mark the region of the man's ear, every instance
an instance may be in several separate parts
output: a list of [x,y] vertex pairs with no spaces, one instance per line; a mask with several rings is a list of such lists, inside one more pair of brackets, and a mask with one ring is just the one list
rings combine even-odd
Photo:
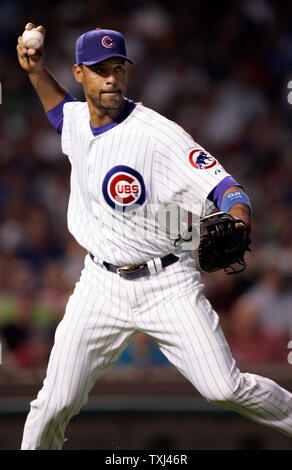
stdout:
[[80,66],[76,64],[74,64],[72,68],[72,71],[76,81],[79,83],[82,83],[83,81],[83,73],[82,66]]

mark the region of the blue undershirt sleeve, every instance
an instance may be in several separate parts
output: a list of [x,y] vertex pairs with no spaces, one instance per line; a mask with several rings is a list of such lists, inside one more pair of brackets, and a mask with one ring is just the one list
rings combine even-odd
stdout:
[[228,176],[222,180],[208,195],[208,199],[213,202],[215,206],[219,209],[221,209],[221,201],[224,193],[229,187],[236,186],[242,187],[233,177],[229,176]]
[[78,101],[77,98],[73,97],[69,92],[64,99],[53,108],[46,113],[47,116],[52,125],[53,125],[59,134],[61,134],[63,125],[63,105],[67,102]]

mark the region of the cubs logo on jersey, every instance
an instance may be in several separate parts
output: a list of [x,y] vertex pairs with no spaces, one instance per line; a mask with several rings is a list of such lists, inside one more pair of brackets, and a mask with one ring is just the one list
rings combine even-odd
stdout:
[[102,188],[103,195],[105,200],[109,206],[116,210],[125,211],[129,211],[137,209],[137,205],[142,206],[146,200],[146,193],[145,184],[142,175],[136,170],[130,167],[123,165],[118,165],[109,170],[103,181]]
[[207,152],[201,149],[192,149],[189,154],[189,161],[193,167],[197,169],[201,169],[202,170],[212,168],[213,166],[217,164],[217,160],[211,155]]

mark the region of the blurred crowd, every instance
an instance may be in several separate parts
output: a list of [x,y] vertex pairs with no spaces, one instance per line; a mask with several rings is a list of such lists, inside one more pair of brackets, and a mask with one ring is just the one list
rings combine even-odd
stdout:
[[[292,240],[291,236],[292,176],[292,109],[288,102],[288,84],[292,77],[292,8],[288,1],[251,0],[210,2],[199,0],[173,1],[120,0],[108,3],[97,1],[78,2],[71,0],[46,2],[11,0],[2,0],[0,6],[0,79],[2,87],[2,103],[0,107],[0,336],[3,350],[18,368],[34,368],[46,365],[53,342],[55,328],[63,315],[65,305],[83,266],[84,252],[67,232],[66,215],[70,182],[70,168],[66,157],[61,153],[60,138],[48,121],[26,75],[19,66],[16,54],[17,37],[21,35],[27,22],[31,21],[46,26],[46,63],[55,76],[77,99],[84,100],[80,86],[74,80],[71,69],[74,62],[75,42],[78,36],[87,30],[101,27],[120,30],[126,37],[128,55],[135,60],[136,66],[129,66],[128,97],[154,109],[178,123],[212,154],[216,155],[227,171],[243,185],[252,202],[252,251],[247,255],[248,269],[237,276],[229,276],[222,272],[202,276],[206,294],[217,312],[235,358],[243,367],[265,362],[287,362],[288,342],[292,337]],[[152,340],[138,333],[115,367],[169,365]]]

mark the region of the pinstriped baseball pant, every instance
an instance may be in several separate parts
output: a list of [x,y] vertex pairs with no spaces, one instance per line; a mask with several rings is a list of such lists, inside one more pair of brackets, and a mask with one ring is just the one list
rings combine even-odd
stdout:
[[139,331],[151,335],[169,360],[196,388],[209,401],[234,410],[259,423],[275,428],[288,436],[292,436],[292,394],[269,379],[252,374],[239,372],[218,322],[218,316],[204,296],[199,274],[195,269],[193,261],[180,261],[168,267],[160,273],[133,281],[127,281],[97,265],[87,256],[80,280],[68,302],[65,314],[56,331],[55,340],[43,386],[33,402],[25,424],[21,449],[62,449],[65,431],[71,418],[86,404],[89,392],[99,377],[116,361],[135,333]]

